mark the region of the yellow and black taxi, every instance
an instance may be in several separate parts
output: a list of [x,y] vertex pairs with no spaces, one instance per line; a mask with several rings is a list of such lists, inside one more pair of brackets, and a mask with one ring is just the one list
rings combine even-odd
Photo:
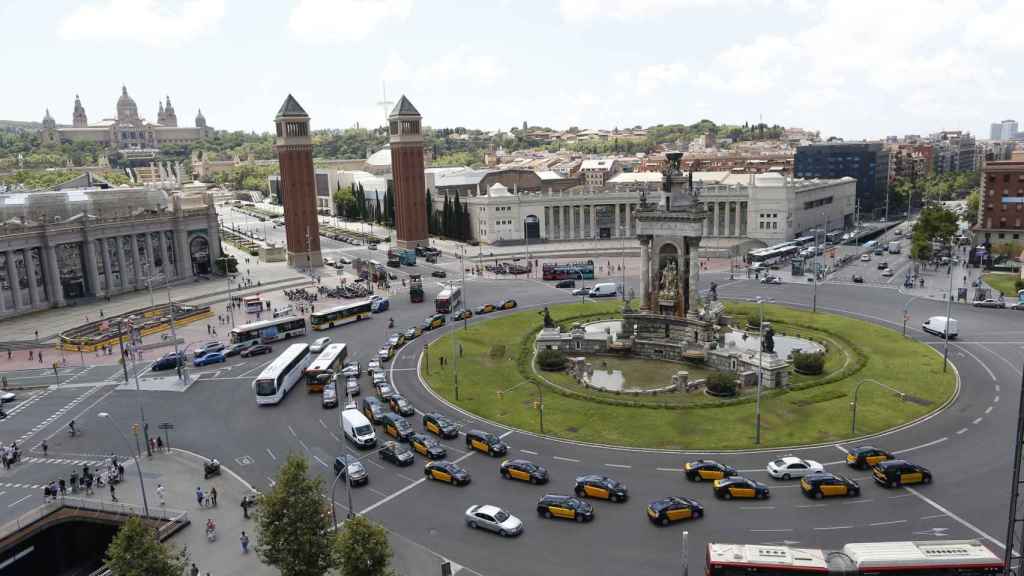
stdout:
[[905,484],[911,484],[920,483],[927,484],[932,481],[931,472],[925,468],[903,460],[885,460],[872,467],[872,476],[876,482],[886,487],[896,487]]
[[380,424],[382,418],[387,412],[387,407],[381,400],[375,397],[365,397],[362,401],[362,410],[365,416],[374,424]]
[[392,463],[398,466],[407,466],[413,464],[414,460],[414,453],[407,447],[394,441],[388,441],[378,452],[381,459]]
[[592,504],[575,497],[556,494],[547,494],[540,499],[537,505],[538,514],[545,518],[561,518],[572,519],[578,522],[592,521],[595,515]]
[[700,459],[685,463],[684,471],[688,479],[692,481],[715,480],[731,477],[737,475],[737,470],[730,466],[725,465],[713,460],[706,460]]
[[600,475],[593,474],[576,477],[574,492],[579,497],[586,497],[604,499],[610,500],[614,502],[624,502],[628,497],[628,492],[626,486],[613,479]]
[[670,496],[665,498],[653,501],[646,507],[646,514],[649,520],[653,523],[665,526],[673,522],[688,519],[697,519],[702,517],[704,513],[703,505],[691,498]]
[[424,331],[428,331],[444,326],[446,321],[444,314],[436,314],[426,318],[422,324],[422,328]]
[[405,343],[405,337],[403,333],[393,333],[388,339],[386,343],[389,346],[396,349],[401,346]]
[[467,447],[482,452],[491,456],[500,456],[505,455],[508,451],[508,446],[495,434],[479,430],[470,430],[466,432],[466,443]]
[[429,462],[425,465],[424,472],[428,478],[458,486],[463,486],[470,483],[470,474],[466,470],[454,463],[446,461],[433,461]]
[[472,318],[473,314],[471,310],[467,309],[463,309],[457,312],[453,318],[455,320],[463,320]]
[[445,439],[451,439],[459,437],[459,427],[444,415],[438,412],[431,412],[424,415],[422,419],[423,425],[426,430]]
[[858,483],[840,475],[826,472],[815,472],[802,478],[800,484],[802,492],[808,496],[819,499],[824,497],[839,496],[847,496],[854,497],[860,495],[860,487]]
[[500,302],[497,306],[498,309],[503,310],[512,309],[517,307],[517,302],[513,299],[507,299]]
[[409,444],[412,449],[431,460],[439,460],[443,459],[447,456],[446,449],[434,438],[421,433],[415,433],[409,439]]
[[507,479],[514,479],[528,482],[532,484],[542,484],[548,482],[549,478],[547,469],[530,461],[522,459],[509,459],[503,461],[500,466],[500,474]]
[[414,433],[412,426],[402,417],[391,412],[387,412],[380,418],[380,422],[383,427],[386,434],[401,441],[407,441]]
[[735,498],[746,498],[763,499],[769,497],[770,493],[767,485],[741,476],[734,476],[714,481],[713,486],[714,492],[717,497],[727,500]]
[[496,310],[495,306],[492,304],[485,304],[477,307],[473,312],[478,315],[490,313]]
[[387,398],[389,407],[392,411],[402,416],[415,416],[415,410],[411,403],[402,396],[398,394],[393,394]]
[[865,469],[870,468],[881,462],[894,459],[894,456],[890,453],[872,446],[862,446],[854,449],[849,452],[846,459],[846,463],[850,466],[857,469]]

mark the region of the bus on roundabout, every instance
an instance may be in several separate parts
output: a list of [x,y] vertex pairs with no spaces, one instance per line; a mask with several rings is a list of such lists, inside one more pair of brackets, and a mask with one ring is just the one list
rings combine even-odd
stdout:
[[310,364],[305,370],[305,378],[308,392],[322,392],[325,384],[330,381],[334,374],[340,373],[347,356],[347,346],[343,343],[332,343],[327,346]]
[[306,335],[306,325],[304,317],[289,316],[246,324],[232,329],[229,336],[230,344],[243,343],[249,345],[271,342]]
[[312,313],[310,317],[310,322],[314,330],[324,330],[336,327],[335,326],[357,321],[371,317],[371,312],[372,304],[370,300],[365,300],[346,304]]
[[252,386],[256,396],[257,405],[267,405],[280,403],[284,396],[303,376],[312,359],[308,344],[299,343],[291,345],[268,365],[253,382]]

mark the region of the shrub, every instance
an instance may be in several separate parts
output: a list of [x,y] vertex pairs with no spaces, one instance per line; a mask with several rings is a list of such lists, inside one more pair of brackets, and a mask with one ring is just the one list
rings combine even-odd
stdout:
[[565,354],[559,350],[546,349],[538,353],[537,358],[538,365],[542,370],[551,371],[559,371],[565,368],[567,361]]
[[1024,289],[1024,280],[1023,280],[1019,278],[1014,281],[1015,290],[1019,291],[1023,289]]
[[794,368],[798,373],[808,375],[817,375],[822,373],[824,369],[825,355],[823,352],[814,352],[806,353],[798,351],[793,351],[792,358]]
[[713,372],[706,377],[705,387],[711,395],[720,396],[735,396],[737,389],[736,381],[737,377],[735,373],[731,372]]

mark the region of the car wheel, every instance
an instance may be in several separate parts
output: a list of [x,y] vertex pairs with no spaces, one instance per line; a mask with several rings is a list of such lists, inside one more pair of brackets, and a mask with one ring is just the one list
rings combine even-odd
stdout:
[[852,489],[848,492],[848,496],[853,497],[859,496],[859,489]]
[[504,470],[501,470],[500,473],[503,478],[507,479],[511,479],[509,474],[508,471]]
[[782,475],[782,480],[789,480],[791,479],[791,475],[787,473],[786,473]]
[[610,499],[612,502],[616,502],[616,503],[621,501],[621,496],[614,494],[613,493],[610,497]]
[[695,510],[692,514],[692,518],[694,519],[698,519],[702,517],[703,513],[703,512],[699,510]]
[[823,495],[820,491],[818,492],[813,493],[814,498],[817,499],[822,499],[823,497]]
[[548,510],[546,510],[542,512],[542,516],[547,519],[550,519],[552,516],[551,512]]
[[669,523],[669,522],[668,518],[661,518],[659,523],[663,526],[667,526]]
[[576,488],[574,492],[575,492],[576,496],[581,497],[585,496],[584,495],[584,491],[580,488]]
[[922,483],[925,484],[929,484],[931,481],[931,477],[929,476],[923,476],[922,479]]
[[424,470],[425,476],[430,477],[431,475],[430,471],[428,470]]
[[478,527],[476,522],[474,521],[470,521],[468,524],[470,528],[476,529]]
[[732,496],[730,492],[727,491],[722,494],[723,499],[727,500],[731,500],[732,498]]
[[537,482],[538,482],[536,478],[531,476],[528,481],[532,484],[537,484]]
[[499,530],[499,535],[503,537],[507,537],[508,535],[507,531],[503,529]]
[[579,523],[581,523],[585,521],[585,518],[581,515],[577,514],[576,516],[575,514],[575,520]]

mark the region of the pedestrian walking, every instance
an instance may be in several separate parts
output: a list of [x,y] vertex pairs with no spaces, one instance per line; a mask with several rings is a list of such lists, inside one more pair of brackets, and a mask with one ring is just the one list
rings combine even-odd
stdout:
[[2,380],[0,380],[1,383],[2,381],[2,388],[6,390],[8,386],[8,380],[6,375],[2,375]]
[[47,456],[48,446],[46,440],[43,440],[41,444],[42,450],[45,458]]
[[196,496],[197,502],[200,508],[204,507],[203,506],[204,499],[204,495],[202,490],[201,487],[197,487],[196,490]]
[[205,326],[207,327],[208,335],[212,334],[212,328],[210,324],[209,323]]
[[162,437],[158,436],[156,440],[158,450],[162,452],[164,445]]
[[242,530],[240,538],[241,549],[243,554],[247,554],[248,551],[249,539],[244,531]]
[[199,570],[197,567],[195,563],[192,563],[190,570],[190,576],[199,576]]
[[67,488],[65,480],[62,477],[58,482],[59,493],[61,497],[65,496]]
[[113,502],[117,502],[118,500],[116,496],[115,489],[115,484],[113,483],[109,483],[109,488],[111,499]]
[[215,487],[211,487],[209,492],[213,507],[217,507],[217,498],[218,494],[216,489]]
[[156,493],[159,499],[161,507],[166,507],[165,494],[165,489],[162,484],[158,484],[156,488]]

